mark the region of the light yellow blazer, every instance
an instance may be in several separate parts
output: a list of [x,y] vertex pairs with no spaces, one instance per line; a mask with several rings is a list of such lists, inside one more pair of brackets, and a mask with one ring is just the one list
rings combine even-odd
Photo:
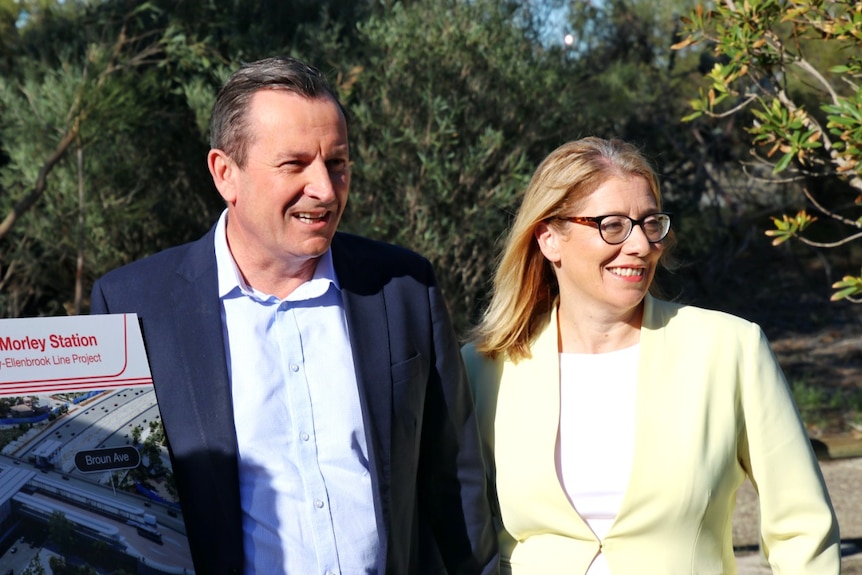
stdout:
[[[782,373],[759,326],[724,313],[669,303],[647,297],[640,339],[633,466],[629,485],[616,520],[601,543],[568,501],[557,476],[555,457],[559,418],[559,364],[556,315],[532,346],[533,358],[517,363],[487,360],[469,344],[462,349],[473,389],[491,482],[495,481],[502,524],[501,538],[503,573],[547,575],[551,573],[584,574],[600,549],[615,575],[736,574],[732,543],[732,519],[737,489],[748,474],[760,497],[762,546],[776,574],[839,574],[840,545],[837,521],[820,470]],[[588,440],[602,442],[603,432],[598,428]],[[588,381],[583,385],[601,385],[602,381]],[[584,462],[587,468],[602,462]]]

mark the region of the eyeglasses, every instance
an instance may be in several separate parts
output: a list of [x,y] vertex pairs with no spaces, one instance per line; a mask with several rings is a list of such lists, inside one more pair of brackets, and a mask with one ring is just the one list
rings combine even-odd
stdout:
[[595,224],[599,231],[601,238],[607,243],[613,245],[621,244],[629,238],[635,225],[640,225],[649,243],[660,243],[669,233],[671,226],[671,214],[660,212],[647,215],[638,220],[622,215],[608,215],[592,217],[585,217],[575,216],[558,218],[576,223],[588,225]]

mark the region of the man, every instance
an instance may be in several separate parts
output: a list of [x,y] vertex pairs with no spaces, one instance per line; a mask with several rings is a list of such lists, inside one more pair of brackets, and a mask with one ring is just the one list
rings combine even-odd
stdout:
[[223,85],[213,109],[208,167],[227,208],[211,231],[200,240],[168,250],[104,275],[92,288],[92,313],[136,312],[141,320],[197,573],[331,574],[494,573],[497,569],[496,540],[491,522],[475,419],[455,336],[430,264],[422,257],[400,248],[335,231],[348,198],[350,174],[346,120],[340,104],[317,70],[291,58],[271,58],[243,66]]

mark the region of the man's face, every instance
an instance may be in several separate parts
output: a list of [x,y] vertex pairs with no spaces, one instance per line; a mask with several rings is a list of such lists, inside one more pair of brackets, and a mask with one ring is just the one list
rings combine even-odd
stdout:
[[[345,120],[336,102],[329,97],[310,99],[286,91],[270,89],[259,91],[253,96],[248,114],[250,136],[245,167],[240,168],[220,151],[210,151],[210,167],[219,190],[228,205],[227,237],[231,251],[244,274],[248,275],[263,270],[283,272],[299,275],[313,273],[317,258],[328,249],[347,202],[350,181],[348,140]],[[224,167],[221,178],[215,176],[220,161]]]

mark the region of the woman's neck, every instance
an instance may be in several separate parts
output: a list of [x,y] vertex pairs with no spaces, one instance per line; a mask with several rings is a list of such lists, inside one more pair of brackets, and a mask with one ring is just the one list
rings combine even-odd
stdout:
[[643,301],[635,308],[623,313],[597,313],[593,310],[587,310],[568,307],[561,303],[557,310],[559,351],[567,353],[604,353],[631,347],[639,342],[644,304]]

